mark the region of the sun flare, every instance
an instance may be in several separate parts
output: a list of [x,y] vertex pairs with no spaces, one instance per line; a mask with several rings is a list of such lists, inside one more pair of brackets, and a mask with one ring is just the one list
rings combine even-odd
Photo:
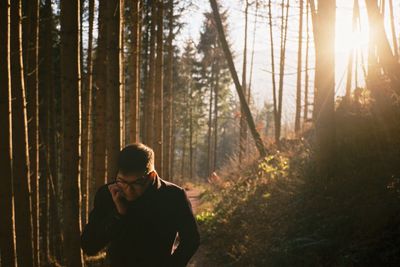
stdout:
[[352,49],[361,49],[368,45],[368,41],[369,35],[367,29],[361,30],[352,31],[351,18],[339,17],[338,16],[336,24],[336,37],[335,48],[336,54],[348,53]]

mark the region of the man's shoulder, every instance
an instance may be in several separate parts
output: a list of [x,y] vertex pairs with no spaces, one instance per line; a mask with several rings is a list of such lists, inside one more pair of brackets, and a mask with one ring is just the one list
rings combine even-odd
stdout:
[[160,178],[161,183],[163,187],[167,190],[172,191],[180,192],[184,190],[183,188],[174,183]]
[[184,189],[178,185],[174,183],[160,178],[161,185],[162,191],[166,192],[168,195],[178,197],[178,198],[185,193]]

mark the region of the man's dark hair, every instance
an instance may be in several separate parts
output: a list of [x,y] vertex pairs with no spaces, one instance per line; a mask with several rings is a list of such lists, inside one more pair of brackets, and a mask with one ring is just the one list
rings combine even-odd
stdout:
[[118,159],[118,167],[120,172],[124,175],[139,174],[143,173],[146,174],[154,170],[154,154],[153,150],[149,147],[141,143],[134,143],[127,146],[120,151]]

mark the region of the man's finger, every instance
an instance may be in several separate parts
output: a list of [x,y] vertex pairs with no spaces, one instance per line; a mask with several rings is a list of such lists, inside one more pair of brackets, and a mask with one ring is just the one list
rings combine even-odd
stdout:
[[117,195],[119,191],[118,187],[114,185],[110,185],[109,187],[109,191],[111,192],[113,198],[117,196],[115,195]]

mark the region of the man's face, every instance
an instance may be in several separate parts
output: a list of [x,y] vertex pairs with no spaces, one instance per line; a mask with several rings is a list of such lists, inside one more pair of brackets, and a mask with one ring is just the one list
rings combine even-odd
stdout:
[[146,188],[150,181],[146,175],[135,174],[125,175],[120,172],[118,172],[115,182],[118,187],[122,192],[123,194],[128,200],[135,196],[139,196],[143,193],[145,188]]

